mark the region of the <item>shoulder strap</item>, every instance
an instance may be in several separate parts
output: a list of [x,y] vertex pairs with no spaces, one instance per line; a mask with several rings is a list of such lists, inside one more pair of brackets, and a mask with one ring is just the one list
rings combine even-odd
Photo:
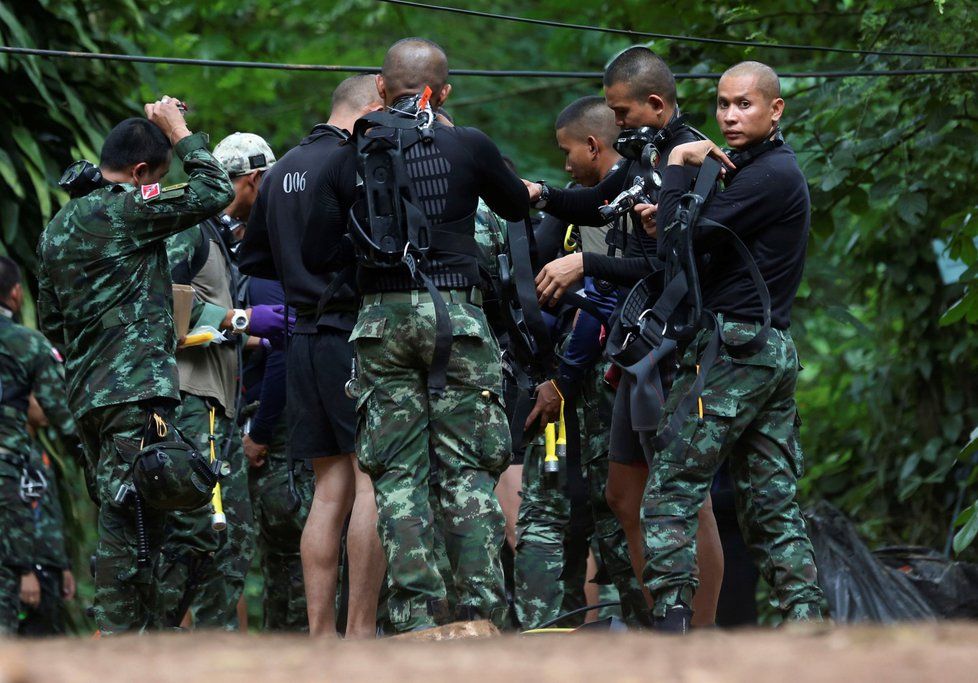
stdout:
[[543,317],[536,294],[535,273],[532,256],[533,250],[533,234],[528,220],[507,223],[508,252],[499,256],[501,285],[506,299],[502,305],[510,335],[511,347],[517,363],[531,370],[532,380],[541,380],[552,371],[556,363],[550,331]]
[[171,270],[172,279],[175,284],[180,284],[189,285],[192,281],[200,272],[208,258],[210,249],[210,240],[205,232],[204,223],[198,225],[198,229],[201,235],[201,242],[192,252],[190,258],[184,260],[174,265]]

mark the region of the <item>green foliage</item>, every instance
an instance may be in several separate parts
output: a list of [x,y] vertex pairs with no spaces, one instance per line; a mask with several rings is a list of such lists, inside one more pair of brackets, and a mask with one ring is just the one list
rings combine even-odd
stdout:
[[[96,162],[103,137],[113,123],[136,112],[131,89],[125,85],[136,81],[133,69],[110,62],[56,60],[0,54],[0,73],[4,96],[0,101],[0,229],[0,250],[25,266],[32,287],[36,242],[44,226],[68,197],[56,185],[63,170],[72,161],[83,157]],[[143,21],[132,0],[101,0],[98,4],[76,0],[26,0],[15,5],[0,2],[0,43],[22,47],[115,52],[127,52],[130,44],[105,32],[110,19],[126,21],[130,27],[139,27]],[[86,493],[80,468],[53,434],[41,433],[42,443],[58,466],[67,530],[68,550],[78,582],[78,599],[69,605],[69,621],[76,632],[92,629],[83,607],[91,602],[93,592],[88,560],[95,546],[95,511]],[[33,298],[27,293],[22,317],[28,325],[35,321]]]

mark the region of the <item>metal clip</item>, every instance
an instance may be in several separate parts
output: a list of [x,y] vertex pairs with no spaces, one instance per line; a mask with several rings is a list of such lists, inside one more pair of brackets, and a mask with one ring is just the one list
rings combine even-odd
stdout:
[[344,392],[349,399],[354,400],[358,399],[360,395],[360,390],[357,373],[356,357],[351,362],[351,374],[350,379],[344,384]]
[[124,505],[135,492],[134,486],[130,483],[123,483],[114,496],[114,502],[118,505]]
[[49,486],[44,474],[40,471],[32,467],[25,467],[22,471],[21,475],[19,492],[21,500],[26,503],[30,503],[41,498]]

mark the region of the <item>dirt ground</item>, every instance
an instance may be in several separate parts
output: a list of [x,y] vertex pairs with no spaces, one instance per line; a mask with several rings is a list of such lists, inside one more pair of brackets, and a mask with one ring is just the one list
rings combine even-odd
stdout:
[[699,632],[684,639],[642,634],[591,634],[511,636],[444,642],[325,642],[296,637],[197,633],[122,637],[102,640],[66,639],[29,642],[0,640],[0,683],[122,682],[149,683],[206,681],[210,683],[340,681],[443,682],[504,681],[508,683],[588,681],[592,683],[678,681],[685,683],[817,681],[978,681],[978,624],[945,624],[884,628],[805,628],[775,631]]

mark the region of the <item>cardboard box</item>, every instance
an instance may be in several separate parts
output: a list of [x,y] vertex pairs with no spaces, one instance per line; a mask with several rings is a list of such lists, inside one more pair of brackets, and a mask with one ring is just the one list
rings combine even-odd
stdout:
[[177,340],[186,336],[189,330],[189,325],[195,290],[190,285],[173,284],[173,314],[174,324]]

